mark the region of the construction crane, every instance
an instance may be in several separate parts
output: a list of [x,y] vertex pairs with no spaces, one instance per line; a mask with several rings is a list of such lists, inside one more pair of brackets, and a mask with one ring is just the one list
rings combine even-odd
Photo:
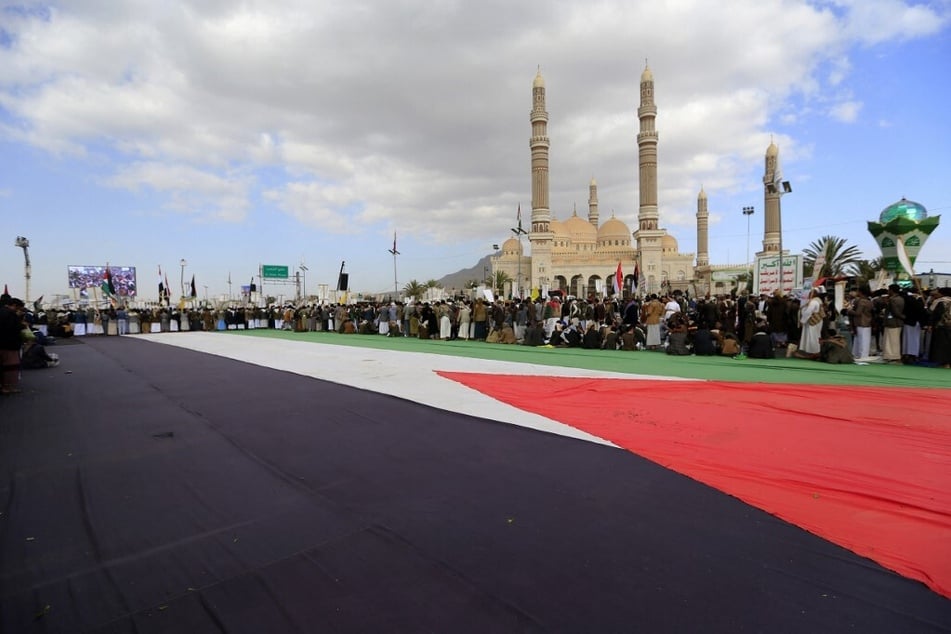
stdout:
[[31,266],[29,254],[29,240],[25,237],[21,236],[17,236],[15,242],[15,246],[23,249],[25,261],[24,278],[25,276],[25,292],[24,301],[29,305],[30,299]]

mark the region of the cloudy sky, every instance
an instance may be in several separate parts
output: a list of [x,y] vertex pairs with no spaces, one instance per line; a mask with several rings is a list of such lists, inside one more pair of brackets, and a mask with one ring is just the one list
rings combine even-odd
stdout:
[[[598,179],[601,217],[615,216],[636,228],[638,80],[648,59],[658,104],[660,218],[685,253],[696,251],[695,200],[702,184],[709,197],[711,262],[720,264],[745,262],[748,230],[741,208],[753,204],[751,252],[762,246],[764,151],[774,137],[792,193],[783,198],[784,246],[796,253],[826,233],[845,238],[871,258],[878,252],[864,224],[903,195],[946,217],[951,209],[951,124],[948,73],[951,62],[951,0],[908,2],[893,0],[579,1],[416,0],[324,2],[318,0],[206,1],[73,0],[59,3],[6,4],[0,14],[0,279],[23,296],[23,256],[13,241],[18,234],[30,238],[33,264],[32,298],[67,292],[67,265],[135,265],[143,298],[154,298],[159,265],[177,290],[183,257],[201,295],[227,293],[229,273],[236,292],[263,264],[306,265],[307,291],[334,282],[343,260],[355,290],[393,289],[392,233],[398,232],[398,284],[438,277],[472,265],[511,235],[518,205],[527,219],[531,206],[529,137],[532,81],[539,66],[546,80],[551,146],[551,207],[556,219],[586,212],[589,179]],[[951,217],[921,250],[917,270],[951,271]]]

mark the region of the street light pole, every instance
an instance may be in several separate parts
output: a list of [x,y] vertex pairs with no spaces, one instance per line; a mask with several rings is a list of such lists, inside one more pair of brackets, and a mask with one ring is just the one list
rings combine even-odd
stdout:
[[185,297],[184,282],[184,269],[187,264],[186,260],[184,258],[180,260],[181,274],[180,280],[181,292],[181,297],[183,298]]
[[24,259],[25,261],[24,270],[25,288],[24,301],[29,303],[31,294],[31,264],[29,254],[29,241],[26,237],[20,236],[16,236],[15,245],[23,250]]
[[[782,219],[782,214],[781,203],[783,195],[792,192],[790,181],[783,180],[779,182],[780,187],[779,194],[779,215],[778,220],[779,242],[779,287],[781,292],[785,295],[784,286],[784,263],[783,242]],[[791,291],[794,290],[791,284]],[[794,278],[793,284],[796,282]],[[795,279],[795,272],[793,276]]]
[[747,284],[751,289],[752,264],[750,261],[750,225],[751,217],[755,212],[755,208],[752,206],[747,206],[742,208],[742,212],[747,218],[747,237],[746,260],[746,264],[748,268],[747,277]]

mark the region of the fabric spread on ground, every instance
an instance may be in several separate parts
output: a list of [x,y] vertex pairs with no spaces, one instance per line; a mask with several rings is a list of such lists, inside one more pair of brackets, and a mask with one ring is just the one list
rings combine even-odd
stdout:
[[948,392],[935,389],[848,387],[736,383],[712,381],[683,382],[498,375],[443,372],[444,376],[512,405],[576,427],[736,497],[907,576],[922,581],[944,596],[951,596],[951,431],[947,423]]

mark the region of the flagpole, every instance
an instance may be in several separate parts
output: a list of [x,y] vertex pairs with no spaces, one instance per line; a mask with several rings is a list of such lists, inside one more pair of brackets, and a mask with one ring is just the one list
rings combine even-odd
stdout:
[[394,278],[394,300],[399,298],[398,282],[397,271],[397,256],[401,254],[397,249],[397,244],[396,233],[394,230],[393,248],[387,251],[392,254],[393,258]]
[[517,288],[518,299],[522,299],[521,276],[522,252],[522,244],[521,240],[523,235],[528,233],[523,229],[520,208],[520,202],[517,209],[517,227],[510,229],[516,236],[518,240],[519,246],[517,276],[516,284]]

